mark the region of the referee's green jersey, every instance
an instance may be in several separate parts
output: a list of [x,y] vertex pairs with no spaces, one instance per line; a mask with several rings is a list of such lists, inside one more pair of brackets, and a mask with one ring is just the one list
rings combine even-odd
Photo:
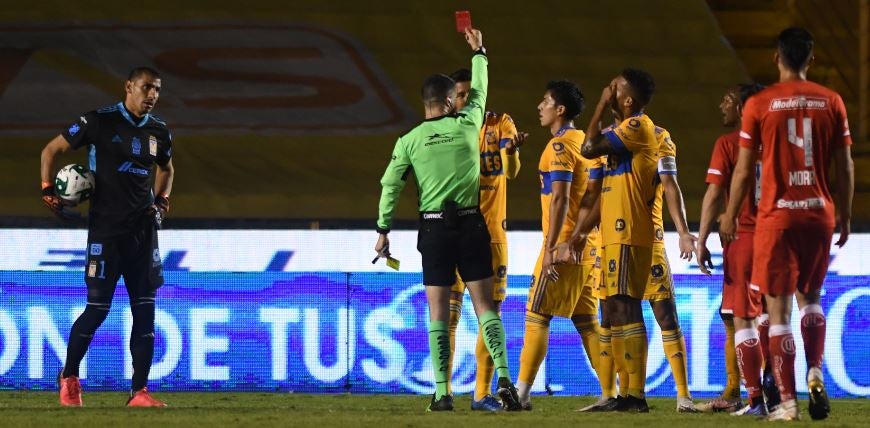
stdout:
[[479,133],[484,121],[488,79],[487,71],[488,59],[483,53],[477,53],[472,58],[472,79],[467,105],[457,113],[428,119],[398,139],[392,154],[392,158],[381,180],[382,190],[379,207],[378,229],[390,230],[394,210],[408,174],[412,168],[419,188],[419,211],[440,211],[445,200],[454,200],[459,208],[477,207],[479,202],[480,164]]

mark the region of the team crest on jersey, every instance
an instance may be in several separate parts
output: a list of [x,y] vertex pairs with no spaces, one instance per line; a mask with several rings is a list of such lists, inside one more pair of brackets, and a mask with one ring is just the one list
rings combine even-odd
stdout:
[[153,136],[149,136],[149,152],[151,156],[156,156],[157,154],[157,139]]
[[487,131],[485,134],[485,141],[487,145],[492,145],[497,143],[497,139],[494,131]]
[[630,119],[628,123],[628,126],[632,128],[639,128],[640,126],[640,121],[637,119]]
[[133,155],[140,155],[141,151],[141,143],[138,137],[133,137],[131,143],[131,151]]
[[499,278],[505,278],[507,273],[507,267],[504,265],[500,265],[497,270],[496,275]]
[[622,231],[625,229],[626,225],[625,221],[622,219],[617,219],[615,225],[615,230],[618,231]]
[[94,256],[98,256],[102,254],[102,250],[103,248],[101,243],[92,243],[90,246],[90,255]]
[[70,136],[74,136],[81,128],[80,128],[79,124],[75,123],[68,128],[68,134],[69,132]]
[[663,230],[660,228],[656,228],[655,234],[656,240],[663,240]]
[[563,152],[564,150],[564,144],[559,142],[556,142],[552,144],[553,150],[557,153]]
[[662,265],[660,264],[656,264],[651,267],[651,273],[654,278],[660,278],[664,276],[664,269]]
[[608,266],[608,269],[610,273],[612,273],[616,271],[616,263],[615,259],[610,259]]

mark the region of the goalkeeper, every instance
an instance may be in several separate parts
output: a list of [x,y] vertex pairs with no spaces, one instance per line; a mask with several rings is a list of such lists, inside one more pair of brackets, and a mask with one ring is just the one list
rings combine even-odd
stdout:
[[409,173],[413,169],[419,192],[420,227],[417,247],[422,257],[423,279],[430,311],[429,342],[436,389],[427,411],[453,411],[453,397],[449,393],[449,359],[451,353],[448,328],[450,313],[451,286],[455,283],[457,270],[466,283],[485,339],[485,344],[494,362],[499,379],[497,392],[507,410],[520,410],[517,392],[509,375],[504,329],[493,300],[493,275],[489,232],[479,208],[480,158],[478,143],[479,133],[484,120],[487,85],[487,59],[480,31],[468,28],[465,32],[466,40],[473,51],[471,88],[466,106],[457,112],[454,105],[455,96],[454,81],[442,73],[430,76],[423,82],[422,95],[425,112],[425,121],[398,139],[383,178],[377,226],[378,237],[375,250],[381,258],[389,255],[389,232],[396,203]]

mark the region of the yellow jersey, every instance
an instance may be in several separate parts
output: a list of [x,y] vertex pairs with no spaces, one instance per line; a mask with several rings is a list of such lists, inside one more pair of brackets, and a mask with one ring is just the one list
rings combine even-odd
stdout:
[[655,243],[663,243],[664,232],[663,217],[663,187],[659,178],[660,175],[677,175],[676,158],[676,148],[669,133],[666,129],[656,126],[655,131],[659,147],[657,158],[657,174],[655,178],[656,188],[655,193],[655,197],[652,208],[652,212],[654,227],[654,235]]
[[507,154],[505,145],[517,136],[517,131],[512,119],[509,115],[502,113],[487,112],[479,137],[480,157],[480,208],[488,228],[491,238],[491,243],[507,243],[506,232],[506,209],[507,179],[514,179],[520,167],[519,150],[515,150],[513,154]]
[[[558,238],[557,242],[563,242],[569,239],[577,222],[580,202],[589,181],[600,179],[603,166],[603,158],[588,160],[580,155],[580,148],[585,138],[585,132],[573,128],[565,127],[558,131],[548,143],[544,149],[539,162],[539,172],[541,187],[542,228],[545,240],[550,230],[550,205],[552,197],[552,183],[556,181],[563,181],[570,182],[569,191],[569,204],[567,214]],[[593,229],[587,239],[587,248],[596,249],[600,246],[598,229]],[[585,251],[580,264],[590,264],[594,263],[597,251]]]
[[655,199],[659,143],[656,137],[654,122],[646,115],[641,113],[627,118],[614,128],[604,131],[604,135],[616,152],[607,156],[602,187],[600,227],[604,246],[615,244],[621,244],[644,247],[652,247],[654,238],[654,229],[652,207]]

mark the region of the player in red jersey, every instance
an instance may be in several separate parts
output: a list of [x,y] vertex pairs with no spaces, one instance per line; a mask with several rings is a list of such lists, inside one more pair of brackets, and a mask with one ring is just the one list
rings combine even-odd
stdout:
[[[806,80],[807,71],[813,60],[813,37],[806,29],[792,27],[780,33],[775,58],[780,74],[779,82],[749,99],[744,109],[739,143],[741,147],[734,173],[727,211],[720,217],[720,234],[725,243],[737,239],[736,220],[741,204],[748,193],[757,154],[760,148],[762,161],[762,182],[754,242],[752,284],[765,294],[770,320],[770,351],[775,378],[783,401],[769,416],[769,420],[794,420],[799,418],[794,375],[795,345],[790,326],[792,295],[796,295],[801,313],[801,327],[807,363],[809,367],[807,378],[810,395],[809,411],[813,419],[825,419],[830,409],[824,386],[821,367],[825,334],[825,318],[820,305],[820,292],[827,270],[829,251],[835,225],[840,227],[840,235],[836,245],[842,246],[848,241],[854,185],[854,169],[850,150],[851,140],[845,108],[841,97],[834,91]],[[832,195],[828,185],[829,173],[836,175],[836,218]],[[833,160],[834,172],[828,169]]]
[[[762,385],[766,386],[764,393],[767,397],[767,405],[778,405],[779,397],[769,373],[765,369],[765,384],[759,376],[763,359],[763,348],[767,341],[766,329],[756,328],[756,319],[762,311],[762,296],[759,290],[750,287],[752,268],[752,249],[759,192],[759,164],[757,164],[747,197],[742,204],[738,221],[738,240],[723,246],[724,276],[720,314],[726,329],[726,344],[725,348],[727,383],[721,396],[697,406],[698,410],[711,412],[722,411],[734,412],[743,407],[740,395],[740,379],[743,374],[750,401],[738,414],[753,416],[768,414],[762,391]],[[727,198],[727,192],[738,157],[739,147],[739,129],[719,137],[715,144],[706,178],[707,187],[702,206],[697,254],[701,271],[709,276],[712,265],[710,254],[706,244],[714,222]],[[759,84],[741,84],[726,92],[719,106],[723,116],[723,126],[734,128],[740,125],[743,106],[748,98],[764,88]]]

